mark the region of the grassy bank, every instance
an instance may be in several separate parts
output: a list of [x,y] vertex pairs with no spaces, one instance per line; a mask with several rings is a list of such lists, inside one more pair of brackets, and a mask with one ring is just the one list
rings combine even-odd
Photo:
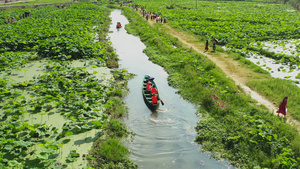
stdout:
[[183,48],[177,39],[165,33],[156,27],[152,27],[132,9],[128,8],[124,8],[124,13],[131,22],[125,27],[129,32],[140,37],[147,47],[144,52],[149,56],[150,60],[162,66],[169,74],[169,84],[179,89],[179,92],[183,97],[200,106],[199,111],[202,117],[196,128],[198,135],[195,141],[202,145],[203,150],[213,152],[215,158],[224,158],[229,160],[234,165],[244,168],[264,167],[271,168],[286,168],[290,167],[299,168],[299,163],[300,147],[299,136],[297,131],[277,117],[273,115],[264,108],[256,105],[256,103],[243,93],[241,89],[234,85],[234,82],[226,77],[218,67],[205,57],[197,53],[190,49]]
[[[263,49],[261,45],[257,45],[253,46],[253,44],[260,44],[266,41],[272,41],[276,39],[287,40],[299,38],[298,29],[295,29],[299,23],[298,21],[294,22],[292,20],[299,17],[299,13],[289,6],[282,4],[266,4],[251,2],[246,3],[222,1],[216,2],[202,1],[198,3],[198,8],[195,8],[195,1],[182,1],[164,2],[139,0],[134,3],[136,3],[142,6],[146,6],[146,11],[150,11],[158,13],[162,17],[167,17],[168,25],[177,30],[184,31],[195,36],[196,41],[200,41],[210,40],[216,37],[220,41],[219,45],[224,45],[228,48],[233,48],[233,51],[237,51],[238,48],[245,53],[242,54],[230,53],[229,57],[231,57],[235,60],[239,60],[241,64],[252,68],[254,72],[267,72],[249,61],[245,57],[247,52],[252,51],[256,52],[262,55],[273,59],[278,63],[282,63],[290,66],[291,73],[299,65],[298,56],[294,55],[278,54]],[[283,80],[277,79],[275,80],[268,75],[259,75],[261,76],[251,77],[249,81],[257,81],[248,83],[249,86],[262,94],[277,106],[284,96],[290,96],[288,103],[289,113],[295,120],[300,120],[298,105],[300,105],[300,101],[295,93],[299,93],[299,88]],[[222,48],[217,47],[217,51],[224,52]],[[287,70],[277,69],[276,71],[289,71]]]

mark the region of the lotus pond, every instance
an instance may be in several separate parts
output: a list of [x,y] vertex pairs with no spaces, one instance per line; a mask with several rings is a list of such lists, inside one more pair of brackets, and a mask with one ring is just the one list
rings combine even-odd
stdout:
[[[67,7],[67,9],[58,9],[54,6],[32,9],[31,16],[10,24],[0,24],[0,40],[0,58],[1,62],[0,79],[0,113],[1,117],[0,128],[1,137],[0,142],[1,151],[0,156],[0,168],[72,168],[76,167],[87,168],[88,161],[94,158],[88,152],[95,140],[103,135],[102,128],[110,116],[104,112],[107,108],[112,106],[109,97],[116,90],[115,84],[115,77],[124,76],[122,70],[113,70],[106,67],[116,66],[113,59],[115,55],[108,42],[104,40],[108,25],[104,23],[109,21],[108,15],[109,9],[92,4],[78,3]],[[9,16],[22,14],[24,10],[18,10],[1,12],[0,16]]]

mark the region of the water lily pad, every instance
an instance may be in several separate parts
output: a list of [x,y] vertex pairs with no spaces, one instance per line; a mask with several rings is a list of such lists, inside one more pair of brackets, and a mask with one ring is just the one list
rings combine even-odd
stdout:
[[45,152],[41,152],[41,153],[37,155],[37,158],[41,160],[47,160],[48,158],[48,154]]

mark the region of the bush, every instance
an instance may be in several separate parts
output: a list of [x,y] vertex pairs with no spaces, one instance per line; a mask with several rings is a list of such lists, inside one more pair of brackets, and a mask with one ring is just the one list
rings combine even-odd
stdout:
[[129,151],[126,147],[122,145],[118,139],[114,138],[110,138],[104,141],[99,140],[93,145],[94,147],[90,154],[92,154],[95,159],[94,160],[90,162],[90,165],[95,168],[110,169],[126,169],[124,168],[131,169],[136,169],[137,165],[131,160],[127,157],[129,155]]
[[117,137],[121,138],[127,136],[128,134],[127,129],[124,123],[122,123],[118,120],[117,119],[113,119],[109,121],[106,128],[108,135],[110,135],[112,137]]

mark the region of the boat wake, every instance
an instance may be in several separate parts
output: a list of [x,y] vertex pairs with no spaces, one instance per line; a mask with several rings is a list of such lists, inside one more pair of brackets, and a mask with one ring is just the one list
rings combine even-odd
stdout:
[[149,120],[153,123],[157,125],[165,126],[166,125],[176,124],[178,122],[174,119],[169,118],[165,119],[160,119],[152,118],[152,116]]

